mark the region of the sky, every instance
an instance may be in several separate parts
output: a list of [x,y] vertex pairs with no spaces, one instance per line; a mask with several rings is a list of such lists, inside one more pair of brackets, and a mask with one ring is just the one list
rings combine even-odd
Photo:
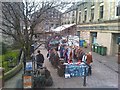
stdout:
[[56,0],[23,0],[23,1],[36,2],[44,2],[42,1],[46,2],[50,1],[49,2],[51,1],[52,2],[56,1],[54,2],[63,2],[70,3],[72,4],[68,4],[67,7],[65,7],[61,10],[58,11],[64,12],[68,9],[67,8],[71,7],[73,4],[71,3],[80,1],[82,0],[58,0],[60,1]]

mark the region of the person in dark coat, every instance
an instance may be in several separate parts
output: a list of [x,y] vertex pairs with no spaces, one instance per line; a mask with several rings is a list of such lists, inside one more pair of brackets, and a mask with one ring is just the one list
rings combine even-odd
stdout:
[[53,50],[54,54],[53,57],[54,67],[57,67],[59,59],[59,56],[56,50],[54,48]]
[[42,67],[44,62],[44,58],[43,54],[41,54],[40,50],[36,51],[39,53],[36,55],[37,67],[37,68]]
[[49,61],[52,62],[54,54],[54,53],[52,48],[49,52]]
[[60,50],[60,58],[64,58],[63,54],[64,52],[64,47],[65,46],[61,45],[60,48],[59,52]]
[[68,48],[66,48],[64,54],[64,59],[67,64],[68,61]]

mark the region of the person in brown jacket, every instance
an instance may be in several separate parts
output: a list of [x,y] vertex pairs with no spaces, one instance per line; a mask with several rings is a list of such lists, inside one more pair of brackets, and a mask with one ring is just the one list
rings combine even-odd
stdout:
[[86,53],[87,57],[87,61],[86,62],[88,65],[89,66],[88,73],[90,76],[92,74],[91,63],[93,62],[92,57],[92,55],[90,51],[87,55]]
[[72,60],[73,58],[73,56],[72,47],[70,47],[71,50],[70,51],[69,60]]
[[92,60],[92,55],[90,51],[87,55],[87,59],[86,63],[90,65],[93,61]]

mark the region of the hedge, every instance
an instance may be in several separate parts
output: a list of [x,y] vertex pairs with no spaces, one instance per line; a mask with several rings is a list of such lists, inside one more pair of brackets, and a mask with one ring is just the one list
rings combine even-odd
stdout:
[[22,51],[20,62],[19,64],[9,71],[5,73],[4,72],[4,77],[0,76],[0,80],[1,78],[4,79],[4,81],[8,80],[9,79],[18,73],[22,68],[23,64],[22,63],[23,57],[23,53]]

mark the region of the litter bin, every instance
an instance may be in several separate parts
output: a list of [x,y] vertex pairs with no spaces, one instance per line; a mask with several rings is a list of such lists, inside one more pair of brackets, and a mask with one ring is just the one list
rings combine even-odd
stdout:
[[101,55],[104,56],[106,55],[107,47],[102,46],[101,49]]
[[34,79],[33,81],[34,77],[33,74],[26,74],[28,73],[22,75],[22,84],[24,85],[22,85],[24,89],[30,89],[34,87]]
[[97,54],[98,48],[98,44],[95,44],[95,51]]
[[80,46],[83,47],[83,42],[84,44],[85,40],[80,40]]
[[97,53],[101,55],[101,50],[102,46],[100,44],[97,48]]
[[95,52],[95,44],[92,44],[92,51]]
[[83,47],[86,48],[87,48],[87,42],[86,41],[83,43]]

